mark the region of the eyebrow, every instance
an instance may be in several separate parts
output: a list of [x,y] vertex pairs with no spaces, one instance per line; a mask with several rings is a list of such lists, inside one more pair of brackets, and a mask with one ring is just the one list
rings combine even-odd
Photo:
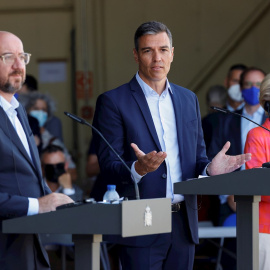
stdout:
[[[7,52],[2,54],[3,55],[11,54],[14,55],[15,53],[10,52]],[[22,52],[17,55],[25,54],[25,52]]]
[[[167,45],[163,45],[165,46],[161,46],[158,48],[171,48]],[[150,49],[153,47],[144,47],[142,48],[141,49],[141,50]]]

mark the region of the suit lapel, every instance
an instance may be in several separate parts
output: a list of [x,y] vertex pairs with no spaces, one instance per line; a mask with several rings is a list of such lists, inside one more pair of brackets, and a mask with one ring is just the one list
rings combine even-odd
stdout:
[[28,154],[25,149],[24,146],[22,146],[25,152],[24,156],[25,155],[27,159],[37,172],[40,179],[42,178],[41,173],[39,169],[39,164],[36,163],[39,161],[39,157],[35,142],[33,141],[35,140],[31,140],[32,132],[28,123],[28,118],[27,120],[26,115],[21,105],[17,108],[17,115],[23,128],[25,132],[26,136],[29,146],[32,159],[32,162],[31,160],[28,155]]
[[182,101],[179,94],[179,91],[176,91],[171,83],[170,85],[172,92],[172,93],[169,91],[172,101],[173,104],[175,117],[177,134],[179,151],[180,159],[181,160],[180,164],[181,168],[185,160],[182,161],[183,153],[182,154],[183,146],[182,148],[183,139],[179,139],[182,138],[183,138],[183,136],[182,132],[186,131],[184,129],[179,127],[183,127],[182,117],[183,113],[182,108],[183,108],[182,103]]
[[135,75],[130,82],[131,93],[136,101],[138,106],[140,109],[142,113],[143,118],[144,118],[147,125],[150,133],[153,139],[156,144],[156,145],[160,152],[161,151],[161,147],[157,134],[154,124],[149,107],[146,100],[145,96],[140,86],[137,81]]
[[27,159],[29,163],[32,163],[21,141],[16,131],[13,126],[8,117],[1,106],[0,107],[0,127],[6,135],[14,144],[19,150],[23,156]]

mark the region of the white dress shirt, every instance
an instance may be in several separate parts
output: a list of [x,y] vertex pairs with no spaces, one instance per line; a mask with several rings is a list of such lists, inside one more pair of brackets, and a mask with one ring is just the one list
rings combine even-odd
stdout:
[[[31,160],[33,160],[32,159],[29,146],[26,135],[20,122],[17,116],[17,112],[16,110],[19,106],[19,104],[15,97],[12,97],[10,104],[5,98],[3,98],[0,94],[0,105],[3,109],[7,115],[9,119],[17,133],[23,145]],[[38,201],[36,198],[28,198],[29,202],[28,211],[27,215],[32,215],[37,214],[39,210],[39,206]]]

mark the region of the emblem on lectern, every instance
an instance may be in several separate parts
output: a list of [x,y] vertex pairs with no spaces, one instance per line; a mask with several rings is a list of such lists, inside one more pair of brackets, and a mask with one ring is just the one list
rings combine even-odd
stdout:
[[151,210],[149,206],[147,206],[145,210],[144,219],[144,225],[147,226],[152,226],[152,214]]

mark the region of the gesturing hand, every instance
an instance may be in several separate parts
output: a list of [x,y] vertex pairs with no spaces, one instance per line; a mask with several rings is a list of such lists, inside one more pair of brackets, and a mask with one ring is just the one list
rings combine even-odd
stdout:
[[145,175],[145,174],[156,170],[165,159],[167,156],[166,152],[161,152],[153,151],[147,154],[140,150],[136,144],[132,143],[131,142],[131,147],[132,147],[138,160],[137,160],[135,164],[135,168],[136,172],[140,175]]
[[208,174],[213,176],[216,175],[232,172],[242,166],[243,164],[251,159],[251,155],[250,153],[234,156],[226,155],[226,153],[230,147],[230,142],[228,141],[223,147],[221,151],[214,157],[211,163],[207,168]]

